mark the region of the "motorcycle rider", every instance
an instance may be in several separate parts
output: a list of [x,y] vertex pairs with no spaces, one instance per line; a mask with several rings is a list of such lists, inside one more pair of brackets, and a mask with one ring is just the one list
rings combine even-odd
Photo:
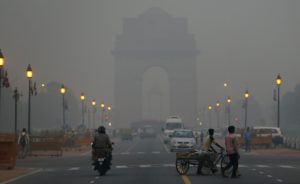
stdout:
[[[111,162],[112,158],[112,144],[109,137],[106,133],[105,128],[104,126],[100,126],[97,130],[98,133],[94,136],[94,138],[92,146],[93,150],[92,151],[92,156],[93,164],[97,161],[98,157],[106,157],[108,161],[108,168],[110,169]],[[96,170],[97,168],[95,167],[94,169]]]

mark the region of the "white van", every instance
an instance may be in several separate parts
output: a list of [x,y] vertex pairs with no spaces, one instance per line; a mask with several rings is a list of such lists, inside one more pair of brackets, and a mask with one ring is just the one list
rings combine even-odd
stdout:
[[165,144],[170,142],[170,135],[172,135],[175,129],[183,129],[184,127],[182,120],[179,116],[171,116],[169,117],[168,117],[165,123],[163,128],[164,136],[164,142]]

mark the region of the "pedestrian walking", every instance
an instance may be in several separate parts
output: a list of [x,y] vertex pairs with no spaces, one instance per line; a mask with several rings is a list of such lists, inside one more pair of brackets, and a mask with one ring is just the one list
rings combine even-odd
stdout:
[[232,172],[231,178],[236,178],[240,176],[240,175],[238,172],[238,161],[240,157],[238,148],[238,144],[237,139],[234,133],[235,133],[235,127],[233,126],[229,126],[228,129],[228,134],[225,138],[225,142],[226,150],[230,160],[229,164],[222,170],[222,174],[224,177],[228,177],[225,174],[227,170],[231,167],[233,167]]
[[245,133],[244,134],[245,148],[245,152],[250,152],[251,150],[251,144],[252,136],[252,132],[251,132],[249,127],[247,127],[247,129]]
[[18,141],[19,146],[20,144],[21,149],[19,154],[19,158],[25,158],[27,155],[29,143],[29,137],[25,128],[23,128],[21,133],[19,134]]

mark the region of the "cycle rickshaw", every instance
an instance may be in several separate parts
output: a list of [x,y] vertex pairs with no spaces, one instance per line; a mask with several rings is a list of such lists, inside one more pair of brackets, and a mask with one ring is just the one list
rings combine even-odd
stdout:
[[208,175],[214,173],[213,167],[218,165],[219,163],[222,170],[224,168],[228,165],[229,161],[229,158],[225,152],[222,148],[218,153],[217,151],[217,157],[216,157],[214,162],[213,163],[209,160],[211,160],[211,156],[208,152],[204,152],[200,150],[194,150],[190,152],[180,152],[176,153],[176,168],[177,172],[181,175],[186,175],[189,170],[190,166],[194,166],[199,167],[200,171],[202,175]]

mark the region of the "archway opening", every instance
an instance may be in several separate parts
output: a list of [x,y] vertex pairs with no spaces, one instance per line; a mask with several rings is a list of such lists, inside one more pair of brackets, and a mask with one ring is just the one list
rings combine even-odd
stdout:
[[155,120],[162,121],[169,115],[170,109],[170,92],[169,81],[167,73],[163,68],[159,67],[151,67],[145,71],[143,75],[142,92],[142,114],[143,120]]

